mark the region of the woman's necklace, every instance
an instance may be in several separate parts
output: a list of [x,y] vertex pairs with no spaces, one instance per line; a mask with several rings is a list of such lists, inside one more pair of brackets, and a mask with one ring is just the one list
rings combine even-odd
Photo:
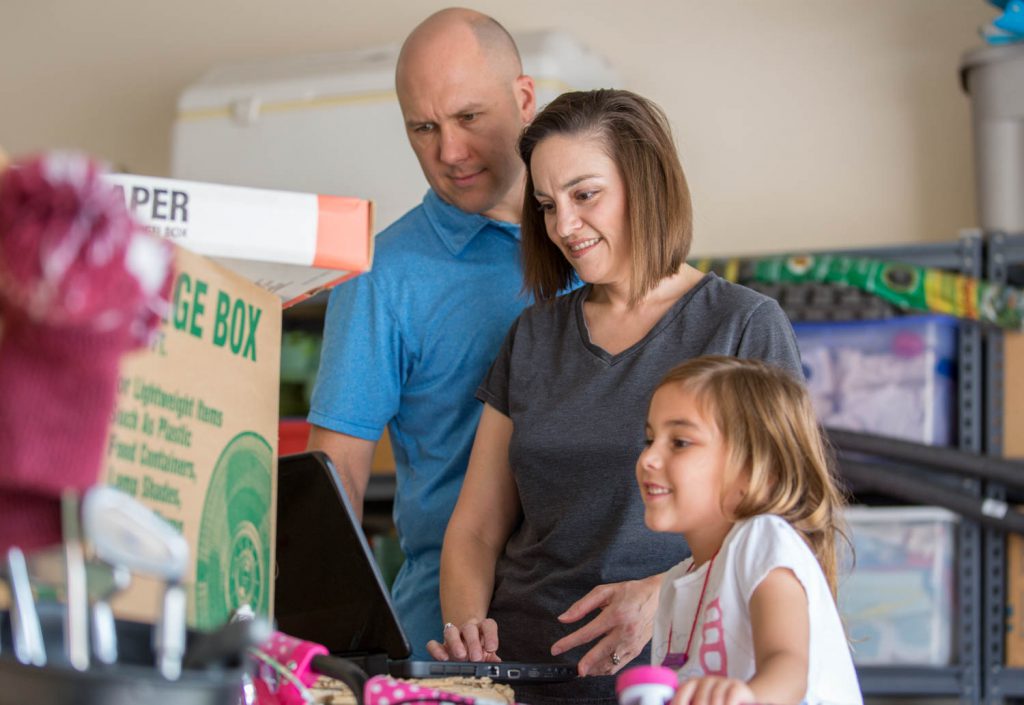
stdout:
[[673,629],[671,621],[668,639],[668,652],[664,658],[661,665],[672,668],[678,669],[683,667],[688,661],[689,655],[706,591],[715,558],[717,557],[717,550],[709,562],[702,586],[686,646],[682,653],[671,651]]

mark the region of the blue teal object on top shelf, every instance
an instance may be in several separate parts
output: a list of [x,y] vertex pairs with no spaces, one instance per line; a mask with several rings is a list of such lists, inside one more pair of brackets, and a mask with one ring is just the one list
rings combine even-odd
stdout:
[[994,24],[1001,29],[1008,32],[1024,35],[1024,3],[1019,0],[1012,0],[1005,5],[1004,14],[995,20]]
[[990,4],[1002,9],[1004,13],[988,24],[983,26],[980,31],[982,36],[988,44],[995,45],[1009,44],[1019,42],[1024,42],[1024,0],[989,0]]

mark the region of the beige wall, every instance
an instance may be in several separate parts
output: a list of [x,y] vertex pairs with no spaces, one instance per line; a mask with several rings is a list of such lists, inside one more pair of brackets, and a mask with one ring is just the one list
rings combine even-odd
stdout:
[[[968,100],[957,83],[960,54],[980,44],[976,29],[996,12],[981,0],[530,0],[513,3],[482,0],[472,6],[494,15],[512,31],[561,28],[608,56],[628,87],[659,101],[671,117],[695,200],[697,254],[728,254],[950,239],[975,222]],[[58,146],[84,149],[134,171],[166,176],[177,93],[211,66],[223,62],[351,49],[398,41],[422,17],[447,3],[433,0],[375,0],[335,2],[324,0],[180,0],[164,3],[117,0],[0,0],[0,144],[13,154]]]

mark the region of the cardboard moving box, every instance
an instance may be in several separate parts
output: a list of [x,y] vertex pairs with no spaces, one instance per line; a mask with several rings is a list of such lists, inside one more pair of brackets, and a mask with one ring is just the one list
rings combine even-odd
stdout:
[[[1003,456],[1010,459],[1024,459],[1024,333],[1005,331],[1002,336],[1003,354],[1003,429],[1002,442]],[[1015,668],[1024,667],[1024,537],[1009,532],[1006,536],[1006,571],[1005,666]]]
[[[224,623],[235,608],[247,602],[258,612],[270,616],[273,602],[274,533],[281,323],[281,299],[206,258],[177,247],[173,310],[152,347],[123,358],[117,400],[101,479],[142,501],[180,530],[189,543],[191,564],[185,580],[189,587],[189,624],[199,628],[212,628]],[[114,605],[120,616],[152,621],[160,599],[156,584],[138,580]]]
[[[178,528],[189,542],[193,560],[188,573],[190,625],[200,628],[218,627],[244,602],[268,617],[272,611],[282,305],[291,305],[370,268],[373,253],[372,204],[365,200],[120,174],[106,177],[121,191],[129,208],[148,231],[177,243],[173,310],[153,348],[124,359],[103,476],[106,482],[135,496]],[[148,620],[155,616],[159,586],[142,580],[114,606],[122,616]]]
[[1024,460],[1024,332],[1004,331],[1002,336],[1003,354],[1003,380],[1002,384],[1003,400],[1003,434],[1002,438],[1003,458]]
[[1016,668],[1024,667],[1024,605],[1024,537],[1014,533],[1007,533],[1005,546],[1006,576],[1005,644],[1004,663],[1007,667]]

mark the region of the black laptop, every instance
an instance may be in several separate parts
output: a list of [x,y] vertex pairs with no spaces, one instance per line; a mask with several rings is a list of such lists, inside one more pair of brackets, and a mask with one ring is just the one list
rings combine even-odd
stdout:
[[489,677],[498,682],[550,682],[571,680],[577,676],[575,663],[488,663],[420,661],[410,660],[411,650],[365,536],[353,512],[337,472],[329,458],[321,452],[307,452],[280,457],[279,466],[276,552],[275,617],[281,632],[326,646],[331,654],[353,661],[371,675],[386,674],[406,678],[461,676]]

